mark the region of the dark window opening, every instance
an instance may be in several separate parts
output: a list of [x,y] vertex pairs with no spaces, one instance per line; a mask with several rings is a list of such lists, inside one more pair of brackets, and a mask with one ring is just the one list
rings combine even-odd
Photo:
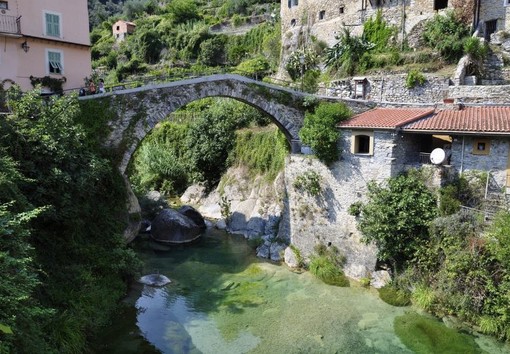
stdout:
[[291,19],[290,24],[291,26],[295,26],[296,24],[296,19]]
[[321,20],[325,19],[325,11],[323,10],[319,12],[319,20]]
[[370,153],[370,136],[364,135],[358,135],[357,137],[356,135],[355,146],[355,153],[363,154],[367,154]]
[[339,9],[339,13],[342,14],[343,14],[345,10],[344,7],[340,7]]
[[8,2],[6,1],[0,1],[0,9],[8,9]]
[[120,26],[117,26],[116,29],[118,32],[120,30]]
[[448,7],[448,0],[435,0],[434,3],[434,10],[439,10],[444,9]]
[[486,22],[485,23],[485,30],[484,37],[486,41],[490,41],[490,38],[491,34],[496,32],[497,26],[497,20],[491,20]]

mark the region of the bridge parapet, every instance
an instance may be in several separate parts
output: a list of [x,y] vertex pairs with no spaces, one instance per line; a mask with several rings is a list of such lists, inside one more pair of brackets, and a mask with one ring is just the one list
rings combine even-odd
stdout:
[[[299,152],[301,145],[298,133],[303,124],[305,111],[304,98],[309,95],[283,87],[254,80],[236,74],[220,74],[193,78],[183,80],[114,91],[96,95],[80,97],[80,101],[94,99],[107,100],[110,107],[114,107],[117,113],[117,118],[109,123],[111,131],[105,145],[115,150],[119,158],[119,169],[124,173],[133,153],[142,139],[154,128],[157,123],[166,119],[169,114],[193,101],[209,97],[228,97],[250,105],[267,114],[285,135],[294,152]],[[359,102],[351,103],[355,112],[369,109],[367,103]],[[322,98],[328,100],[332,98]]]

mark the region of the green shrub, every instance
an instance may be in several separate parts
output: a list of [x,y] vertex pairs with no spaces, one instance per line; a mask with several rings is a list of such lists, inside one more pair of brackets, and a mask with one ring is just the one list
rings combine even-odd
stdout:
[[299,135],[303,143],[311,147],[314,152],[319,159],[326,164],[330,164],[338,159],[339,150],[337,146],[339,135],[335,125],[351,116],[351,111],[344,103],[320,103],[313,113],[307,112],[305,115],[304,123],[299,133]]
[[423,33],[423,37],[426,43],[431,47],[439,51],[445,60],[450,63],[453,63],[457,61],[462,57],[464,50],[464,41],[470,36],[469,28],[455,15],[454,11],[449,11],[444,15],[436,14],[433,19],[426,22],[425,29]]
[[406,86],[409,90],[410,89],[414,88],[419,85],[423,85],[426,81],[425,77],[422,73],[418,71],[413,69],[408,72],[406,79]]
[[470,55],[473,59],[480,60],[481,60],[487,56],[489,48],[487,44],[482,43],[479,38],[475,37],[470,37],[465,40],[464,44],[464,48],[463,48],[465,53]]
[[407,291],[402,290],[396,288],[391,285],[386,285],[378,290],[380,298],[385,302],[391,305],[396,306],[402,307],[403,306],[407,306],[411,304],[411,294]]
[[427,310],[431,308],[435,300],[435,295],[434,291],[430,288],[422,284],[422,285],[417,286],[414,290],[412,294],[412,302],[421,308]]
[[303,191],[312,196],[318,196],[322,192],[321,183],[321,176],[316,172],[312,170],[309,170],[298,176],[297,176],[293,184],[294,188],[298,190]]
[[361,215],[363,204],[361,201],[359,201],[350,205],[348,209],[348,213],[349,215],[357,217]]
[[429,226],[437,213],[437,203],[435,197],[426,187],[418,170],[410,170],[405,174],[389,179],[385,186],[374,183],[368,183],[368,201],[363,208],[363,212],[360,219],[359,228],[362,233],[364,242],[373,242],[378,246],[378,259],[390,261],[394,267],[399,267],[414,257],[415,253],[420,246],[426,243],[429,238]]

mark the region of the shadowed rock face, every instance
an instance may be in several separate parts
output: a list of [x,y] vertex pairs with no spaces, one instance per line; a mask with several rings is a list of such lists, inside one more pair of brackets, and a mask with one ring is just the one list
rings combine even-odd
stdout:
[[203,229],[207,228],[206,227],[205,221],[203,217],[197,210],[190,206],[186,205],[179,207],[178,212],[180,213],[192,220],[196,225]]
[[190,218],[172,209],[163,209],[153,221],[151,228],[151,237],[156,241],[165,243],[176,244],[188,243],[193,241],[200,237],[203,229],[199,226]]

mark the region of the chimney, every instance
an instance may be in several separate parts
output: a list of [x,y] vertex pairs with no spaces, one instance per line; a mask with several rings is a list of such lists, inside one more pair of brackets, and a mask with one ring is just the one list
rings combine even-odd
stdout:
[[463,109],[464,108],[464,104],[460,102],[456,102],[456,99],[452,98],[444,98],[442,108],[446,110],[452,110],[459,111]]

